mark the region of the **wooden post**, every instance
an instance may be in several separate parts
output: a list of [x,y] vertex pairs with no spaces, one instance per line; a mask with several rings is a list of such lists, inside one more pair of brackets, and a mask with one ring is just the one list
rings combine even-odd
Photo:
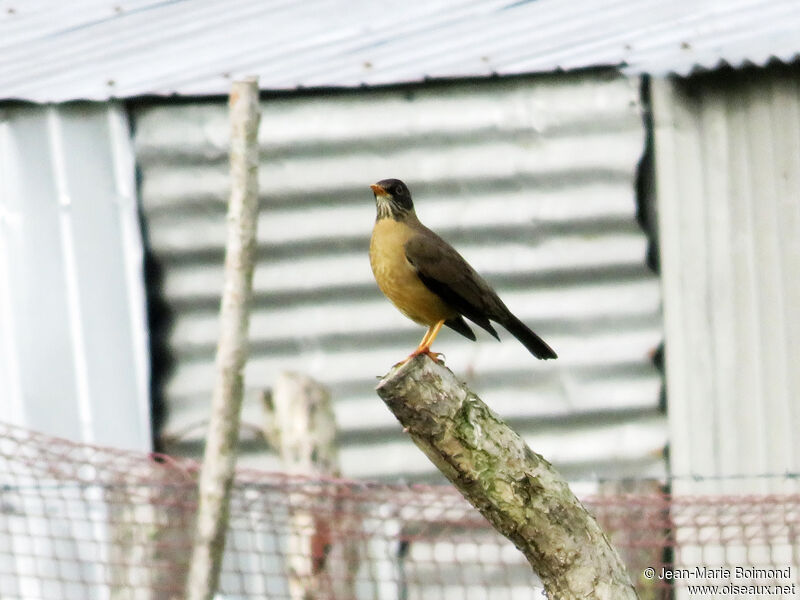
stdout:
[[188,600],[212,600],[217,589],[224,549],[231,487],[234,475],[243,389],[243,370],[248,351],[247,335],[256,245],[256,232],[258,205],[258,87],[257,79],[251,78],[233,83],[230,96],[231,144],[230,152],[231,192],[227,219],[228,223],[225,265],[225,279],[220,312],[220,332],[216,360],[217,376],[213,394],[210,420],[199,487],[199,500],[194,544],[186,591]]
[[[672,596],[672,589],[657,579],[647,579],[644,575],[646,567],[655,567],[664,562],[664,548],[657,544],[642,544],[643,540],[669,539],[672,527],[664,525],[669,522],[669,508],[666,503],[661,507],[650,502],[637,502],[636,498],[648,499],[661,496],[663,492],[662,485],[654,480],[627,479],[619,481],[606,481],[600,483],[598,494],[600,499],[611,497],[631,499],[626,502],[624,515],[617,511],[605,512],[600,508],[595,515],[600,525],[607,531],[612,532],[609,536],[626,564],[629,575],[634,579],[640,600],[669,600]],[[634,523],[638,524],[635,529],[630,526]]]
[[497,530],[512,541],[523,553],[543,583],[550,600],[631,600],[637,597],[622,561],[595,520],[573,494],[564,480],[544,458],[530,450],[523,440],[446,368],[423,355],[389,372],[376,387],[378,393],[417,445],[437,467],[490,522]]
[[336,477],[340,475],[336,437],[336,424],[329,392],[324,386],[307,376],[290,372],[281,372],[278,377],[271,394],[264,396],[265,423],[264,428],[265,437],[281,457],[285,471],[289,473],[313,476],[318,475]]
[[[342,510],[343,506],[336,494],[338,487],[311,481],[309,486],[299,485],[289,494],[290,517],[287,554],[289,593],[292,600],[322,600],[330,598],[355,598],[355,574],[358,569],[358,549],[353,539],[353,532],[358,525],[350,510]],[[281,457],[285,469],[288,473],[320,477],[339,477],[340,470],[336,440],[337,429],[329,391],[323,386],[309,377],[295,373],[284,372],[279,375],[271,395],[264,395],[265,422],[264,435]],[[344,566],[334,574],[328,568],[331,563]]]
[[187,489],[175,483],[175,471],[155,464],[151,471],[151,481],[133,483],[118,473],[113,485],[107,487],[105,492],[112,543],[110,547],[110,600],[175,600],[185,597],[184,591],[189,565],[189,558],[185,550],[190,544],[191,526],[194,513],[187,510],[183,501]]

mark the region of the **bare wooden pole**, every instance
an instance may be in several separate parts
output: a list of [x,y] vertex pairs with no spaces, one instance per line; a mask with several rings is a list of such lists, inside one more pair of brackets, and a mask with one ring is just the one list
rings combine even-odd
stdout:
[[[270,441],[281,457],[284,469],[290,473],[311,476],[340,476],[336,442],[336,425],[329,390],[309,377],[295,373],[283,372],[277,378],[269,401],[264,404],[267,421],[265,432],[273,432]],[[300,486],[288,493],[289,507],[289,533],[287,544],[288,589],[291,600],[323,600],[335,596],[330,589],[331,579],[326,572],[326,552],[331,540],[331,517],[334,513],[334,495],[320,493],[319,484],[306,487]],[[316,513],[323,513],[327,518],[320,520]]]
[[256,243],[256,231],[258,204],[258,149],[257,136],[259,119],[257,78],[233,82],[229,103],[231,130],[230,158],[231,190],[227,219],[225,278],[220,315],[220,332],[216,360],[217,375],[212,400],[212,408],[199,487],[199,501],[192,557],[186,592],[188,600],[212,600],[217,589],[225,544],[230,494],[235,467],[243,389],[243,370],[248,352],[248,326]]
[[445,367],[423,355],[391,371],[378,383],[377,392],[407,431],[412,439],[437,467],[490,522],[497,530],[511,540],[523,553],[544,584],[547,595],[551,600],[629,600],[637,598],[624,565],[595,520],[573,494],[564,480],[544,458],[530,450],[523,440]]
[[322,384],[303,374],[285,371],[278,375],[272,392],[264,397],[263,406],[265,415],[264,432],[266,438],[282,459],[284,470],[289,473],[312,476],[340,477],[338,450],[336,442],[337,430],[330,393]]
[[[356,598],[355,576],[359,566],[359,553],[356,541],[361,527],[354,510],[343,506],[347,500],[337,497],[337,486],[311,480],[308,486],[297,485],[288,495],[289,513],[289,534],[287,542],[288,593],[292,600],[347,598]],[[312,378],[298,373],[282,372],[277,378],[271,394],[264,394],[264,435],[281,457],[284,469],[290,473],[318,477],[341,477],[338,453],[336,420],[329,390]],[[328,568],[331,564],[344,567],[334,573]]]

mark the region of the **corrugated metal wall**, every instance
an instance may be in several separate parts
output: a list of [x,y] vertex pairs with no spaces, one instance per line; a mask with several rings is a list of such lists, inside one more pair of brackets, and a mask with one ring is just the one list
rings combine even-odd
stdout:
[[[662,474],[665,421],[657,406],[661,381],[649,358],[662,338],[659,284],[645,265],[647,239],[635,221],[634,177],[644,144],[638,81],[600,72],[395,89],[277,97],[264,101],[260,134],[262,212],[259,226],[260,260],[255,275],[255,310],[251,322],[252,354],[245,377],[249,393],[243,420],[258,427],[262,418],[254,392],[270,385],[281,368],[306,372],[332,388],[341,429],[343,469],[350,477],[433,477],[433,467],[411,443],[374,393],[375,378],[413,349],[424,331],[401,316],[377,291],[368,265],[367,246],[374,215],[374,203],[368,184],[385,177],[403,178],[412,189],[421,220],[450,240],[494,284],[514,312],[538,331],[559,352],[559,361],[538,362],[508,334],[501,344],[482,334],[476,345],[449,331],[439,337],[435,349],[446,354],[448,366],[465,379],[533,445],[571,476]],[[226,142],[229,129],[224,101],[134,106],[136,156],[141,170],[141,200],[153,253],[163,268],[163,297],[175,313],[168,343],[178,362],[165,388],[169,414],[161,434],[168,452],[198,453],[211,391],[228,190]],[[271,466],[253,454],[262,447],[256,440],[246,447],[244,463]]]
[[68,439],[147,451],[151,446],[147,342],[141,243],[136,203],[133,153],[126,111],[119,104],[76,104],[42,107],[14,105],[0,106],[0,391],[0,419]]
[[[0,106],[0,420],[71,440],[142,451],[151,449],[151,425],[148,380],[148,349],[141,242],[136,202],[133,152],[126,112],[119,104],[78,104],[51,106]],[[0,527],[0,544],[15,552],[0,564],[0,586],[3,598],[47,598],[62,582],[96,578],[105,558],[102,542],[110,535],[102,502],[92,507],[92,523],[71,518],[87,509],[82,500],[104,497],[98,485],[79,488],[77,480],[75,488],[31,498],[31,506],[3,505]],[[42,472],[69,472],[83,456],[86,448],[79,448],[70,456],[51,455],[49,464],[32,463],[27,474],[24,460],[11,470],[0,468],[0,489],[8,488],[13,496],[18,486],[57,486],[60,482],[40,476]],[[48,551],[58,555],[61,561],[36,560]],[[14,447],[11,440],[0,439],[6,451]],[[98,589],[86,598],[107,598]]]
[[679,80],[654,80],[653,91],[658,195],[665,315],[671,470],[678,476],[736,477],[733,481],[676,481],[677,489],[692,491],[786,491],[798,482],[774,477],[747,481],[747,476],[776,475],[800,472],[800,368],[800,82],[798,67],[774,67],[764,70],[750,69]]

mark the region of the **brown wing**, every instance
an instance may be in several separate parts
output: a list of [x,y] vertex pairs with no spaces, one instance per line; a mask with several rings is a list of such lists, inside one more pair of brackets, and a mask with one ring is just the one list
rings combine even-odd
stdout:
[[411,237],[404,245],[406,257],[416,271],[418,276],[425,286],[440,297],[457,311],[499,339],[497,333],[488,320],[508,311],[492,289],[463,258],[454,248],[432,231],[422,226],[417,234]]
[[538,358],[543,359],[557,358],[555,351],[539,336],[513,315],[493,290],[472,268],[455,249],[433,232],[420,225],[419,233],[408,240],[405,245],[406,258],[416,270],[418,276],[422,283],[460,313],[499,339],[496,332],[490,323],[490,319],[500,324],[525,345],[528,350]]
[[[404,247],[407,259],[416,270],[418,276],[425,286],[439,296],[456,310],[499,339],[498,335],[490,323],[490,319],[500,324],[525,345],[528,350],[538,358],[543,359],[557,358],[555,351],[539,336],[513,315],[493,290],[472,268],[455,249],[432,231],[420,225],[419,232],[407,241]],[[449,321],[448,325],[459,331]]]

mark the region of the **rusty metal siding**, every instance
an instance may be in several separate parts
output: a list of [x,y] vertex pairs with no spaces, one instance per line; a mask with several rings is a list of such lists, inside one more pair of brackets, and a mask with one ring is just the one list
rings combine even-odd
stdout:
[[[303,371],[331,387],[342,432],[344,473],[362,477],[431,477],[434,469],[406,438],[373,392],[376,377],[414,348],[423,331],[400,315],[376,290],[367,259],[368,242],[375,206],[368,184],[385,177],[403,178],[411,187],[421,219],[452,242],[497,288],[512,310],[551,343],[561,356],[556,362],[538,362],[508,334],[501,344],[480,332],[478,344],[447,331],[436,341],[448,364],[539,449],[573,476],[662,474],[665,428],[658,406],[660,379],[649,357],[662,338],[659,283],[645,265],[646,237],[635,221],[634,178],[644,139],[637,81],[607,73],[429,86],[422,88],[298,96],[264,101],[261,128],[261,210],[254,310],[251,321],[252,354],[245,377],[249,393],[244,420],[257,426],[262,421],[254,392],[270,385],[281,368]],[[221,287],[227,176],[227,111],[223,102],[147,104],[133,109],[144,218],[153,250],[164,271],[162,291],[175,316],[168,343],[178,362],[166,388],[169,417],[162,435],[170,452],[193,453],[200,447],[212,380],[219,291]],[[244,463],[270,466],[257,456],[258,441],[251,441]]]
[[653,87],[660,229],[664,288],[671,469],[676,476],[711,477],[709,481],[678,480],[677,487],[694,492],[774,492],[795,489],[797,480],[765,476],[800,472],[800,446],[796,434],[800,427],[800,282],[800,88],[797,68],[777,67],[678,80],[656,80]]

